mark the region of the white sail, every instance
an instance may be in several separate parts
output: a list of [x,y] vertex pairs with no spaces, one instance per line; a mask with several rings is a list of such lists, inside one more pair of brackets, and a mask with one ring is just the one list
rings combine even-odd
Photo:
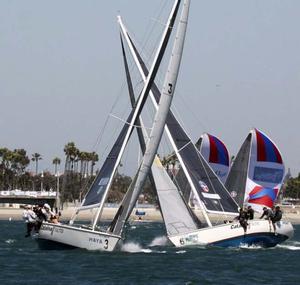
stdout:
[[[167,115],[172,101],[175,88],[180,65],[184,43],[189,7],[189,1],[185,1],[180,19],[171,57],[164,82],[163,89],[158,111],[156,113],[149,140],[147,144],[145,153],[140,167],[132,183],[129,188],[128,192],[131,196],[130,201],[126,201],[126,206],[122,210],[113,228],[113,232],[119,234],[122,230],[124,224],[129,217],[133,209],[139,195],[145,183],[147,177],[149,173],[161,139],[163,132]],[[121,206],[123,207],[123,202]],[[127,199],[128,195],[125,200]]]
[[168,235],[171,235],[185,233],[199,228],[199,220],[197,224],[196,218],[193,219],[192,213],[188,209],[188,208],[180,194],[177,188],[174,184],[170,177],[162,165],[158,157],[156,157],[153,164],[151,168],[156,184],[160,207]]

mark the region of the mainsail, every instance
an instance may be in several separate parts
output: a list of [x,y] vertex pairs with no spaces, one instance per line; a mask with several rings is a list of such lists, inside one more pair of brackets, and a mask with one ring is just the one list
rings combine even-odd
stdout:
[[[220,213],[237,213],[238,207],[237,205],[223,185],[211,169],[205,160],[195,147],[193,143],[179,123],[171,111],[169,111],[166,122],[166,126],[165,129],[173,148],[183,168],[188,183],[187,184],[192,186],[192,191],[195,193],[200,193],[201,201],[199,201],[205,209],[205,211]],[[148,72],[147,68],[137,50],[124,25],[121,21],[120,23],[121,29],[140,72],[145,81]],[[150,95],[155,107],[158,108],[158,104],[160,97],[160,92],[156,85],[153,84]],[[208,224],[211,224],[204,211],[205,218]]]
[[[233,164],[232,169],[229,174],[226,184],[232,193],[237,193],[238,201],[241,206],[245,203],[251,205],[256,210],[260,212],[263,206],[272,207],[278,195],[279,190],[281,187],[284,175],[284,164],[279,149],[269,137],[261,131],[257,129],[252,129],[246,139]],[[238,167],[241,167],[242,171],[239,175],[236,171]],[[239,182],[244,184],[238,188],[235,188]]]
[[234,159],[232,164],[226,181],[225,186],[240,207],[243,207],[245,196],[245,186],[247,181],[248,173],[248,169],[250,154],[251,142],[252,134],[250,133],[245,140],[238,153]]

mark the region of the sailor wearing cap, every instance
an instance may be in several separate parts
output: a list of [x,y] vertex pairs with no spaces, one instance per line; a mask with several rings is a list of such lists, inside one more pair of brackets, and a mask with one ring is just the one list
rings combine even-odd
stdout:
[[24,208],[23,214],[22,217],[26,224],[27,230],[25,237],[29,237],[31,233],[31,232],[35,226],[36,220],[37,217],[35,213],[32,209],[32,206],[28,205],[27,204]]
[[47,221],[50,221],[52,215],[53,217],[54,215],[54,214],[51,210],[51,208],[49,204],[45,203],[43,207],[42,212],[45,217],[46,222]]

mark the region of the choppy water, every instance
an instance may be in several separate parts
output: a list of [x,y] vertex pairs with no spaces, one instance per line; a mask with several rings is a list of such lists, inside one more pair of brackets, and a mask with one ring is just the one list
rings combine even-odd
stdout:
[[93,252],[78,249],[72,250],[40,250],[35,240],[30,238],[24,238],[25,227],[22,222],[10,221],[0,221],[0,284],[28,284],[32,285],[39,284],[45,285],[50,284],[88,285],[93,284],[224,284],[252,284],[300,284],[300,226],[295,227],[295,237],[291,240],[274,248],[266,249],[252,247],[226,249],[220,248],[191,248],[179,249],[171,246],[164,235],[164,229],[162,223],[139,223],[128,228],[127,239],[120,251],[111,253]]

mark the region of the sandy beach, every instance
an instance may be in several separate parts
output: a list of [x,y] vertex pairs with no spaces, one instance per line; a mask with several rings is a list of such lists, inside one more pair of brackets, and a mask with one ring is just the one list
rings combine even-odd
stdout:
[[[295,224],[300,224],[300,206],[293,207],[289,206],[281,206],[284,213],[283,220],[287,220]],[[23,209],[17,208],[0,208],[0,220],[22,220]],[[138,208],[139,211],[144,211],[146,215],[142,216],[142,221],[162,221],[162,217],[159,210],[155,208],[150,208]],[[71,206],[66,208],[62,211],[61,221],[68,221],[75,212],[75,207]],[[103,220],[112,220],[118,208],[105,207],[103,213]],[[78,221],[90,221],[96,210],[87,210],[82,212],[78,216]],[[210,218],[214,222],[222,221],[228,219],[229,221],[233,217],[227,217],[223,215],[213,215],[209,214]],[[134,209],[130,218],[132,220],[138,220],[138,216],[135,215],[136,208]],[[196,214],[201,218],[201,211],[196,210]],[[255,217],[259,217],[257,213]]]

